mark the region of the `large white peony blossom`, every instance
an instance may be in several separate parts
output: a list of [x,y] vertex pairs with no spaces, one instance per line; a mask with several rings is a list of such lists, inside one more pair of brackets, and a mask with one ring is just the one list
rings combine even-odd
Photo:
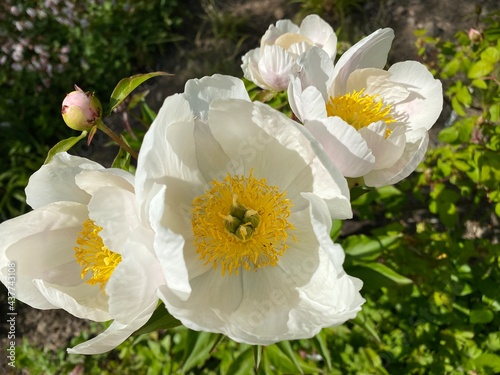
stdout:
[[[154,245],[165,274],[166,285],[160,287],[160,297],[170,313],[190,329],[222,333],[239,342],[267,345],[282,340],[312,337],[324,327],[340,324],[356,316],[364,300],[360,295],[361,281],[346,274],[342,267],[344,256],[342,248],[332,242],[329,236],[332,218],[343,219],[352,217],[347,183],[305,128],[268,106],[250,102],[242,81],[232,77],[216,75],[186,82],[185,92],[167,98],[145,138],[140,153],[136,176],[136,193],[141,203],[141,212],[156,233]],[[184,240],[174,243],[169,235],[171,229]]]
[[242,68],[244,73],[244,77],[253,82],[261,88],[277,91],[286,90],[290,81],[290,76],[298,73],[297,59],[305,52],[314,47],[322,48],[332,60],[336,57],[336,51],[337,37],[330,25],[316,15],[309,15],[301,22],[300,27],[288,20],[279,20],[275,25],[271,25],[261,39],[260,47],[252,50],[243,56]]
[[288,92],[291,108],[309,131],[318,139],[333,162],[346,177],[362,179],[367,186],[382,186],[397,183],[414,171],[425,155],[428,143],[428,131],[439,117],[443,102],[441,83],[419,62],[407,61],[395,64],[387,71],[383,69],[393,36],[392,29],[382,29],[372,34],[355,45],[345,53],[335,66],[330,61],[328,56],[317,47],[301,57],[301,73],[291,81]]
[[32,307],[40,309],[63,309],[77,317],[97,321],[114,320],[108,329],[96,337],[67,351],[71,353],[90,354],[101,353],[112,349],[122,342],[149,319],[157,305],[156,288],[164,282],[161,269],[152,251],[152,231],[140,222],[134,194],[134,176],[122,170],[104,168],[96,162],[64,153],[59,153],[46,165],[32,175],[26,188],[27,200],[33,211],[0,224],[0,278],[5,285],[8,275],[7,264],[16,263],[16,298]]

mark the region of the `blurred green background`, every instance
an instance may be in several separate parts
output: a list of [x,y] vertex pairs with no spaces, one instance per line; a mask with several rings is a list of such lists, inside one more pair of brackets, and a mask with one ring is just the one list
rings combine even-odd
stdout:
[[[166,95],[182,91],[185,80],[215,73],[241,75],[240,56],[255,46],[269,25],[282,17],[298,22],[308,14],[317,13],[329,22],[339,35],[339,51],[380,27],[393,26],[397,33],[389,64],[405,58],[423,61],[444,84],[446,108],[432,133],[433,141],[425,161],[409,178],[394,186],[363,192],[353,203],[355,219],[333,224],[332,238],[342,244],[347,253],[345,270],[364,281],[363,295],[367,301],[358,317],[342,326],[324,330],[313,339],[288,342],[264,348],[258,374],[495,374],[500,372],[499,294],[500,216],[500,89],[500,14],[494,1],[463,2],[366,0],[225,1],[127,0],[73,1],[24,1],[4,0],[0,7],[0,221],[26,213],[24,188],[30,175],[41,166],[48,150],[60,140],[77,134],[64,126],[60,113],[61,101],[74,84],[95,93],[104,103],[119,79],[135,74],[162,70],[176,74],[171,78],[156,79],[143,86],[134,100],[123,104],[108,119],[110,126],[137,144]],[[17,303],[21,316],[16,356],[17,373],[30,374],[250,374],[254,373],[254,352],[250,346],[237,344],[208,333],[200,334],[181,328],[132,337],[109,354],[89,357],[67,355],[64,349],[101,332],[104,325],[75,322],[62,313],[39,312]],[[109,165],[117,150],[103,138],[96,138],[90,148],[83,141],[71,151]],[[449,20],[453,8],[468,5],[468,12]],[[6,324],[2,321],[0,342],[5,343]],[[56,331],[64,323],[70,332]],[[7,300],[2,292],[2,310]],[[40,320],[50,328],[40,329]],[[427,19],[420,19],[421,14],[431,14]]]

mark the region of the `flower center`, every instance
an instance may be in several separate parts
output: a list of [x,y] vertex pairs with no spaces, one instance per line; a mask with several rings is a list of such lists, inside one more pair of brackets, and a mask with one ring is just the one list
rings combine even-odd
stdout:
[[[391,112],[391,106],[385,105],[381,99],[377,99],[377,95],[363,95],[364,89],[360,91],[354,91],[343,96],[331,97],[326,106],[328,116],[337,116],[341,118],[357,130],[367,126],[374,122],[384,121],[387,125],[396,121]],[[391,131],[388,127],[386,133],[386,138],[390,135]]]
[[255,271],[267,265],[276,266],[279,258],[288,249],[287,240],[289,231],[294,229],[293,225],[288,221],[292,204],[291,200],[285,198],[287,192],[280,192],[278,187],[268,185],[266,179],[256,179],[253,175],[251,170],[249,177],[227,175],[223,181],[211,181],[211,188],[204,194],[193,200],[192,225],[194,236],[194,243],[197,252],[207,265],[211,263],[215,270],[220,264],[222,271],[222,275],[236,273],[242,265],[243,269]]
[[120,255],[109,250],[104,244],[99,234],[102,228],[96,225],[91,219],[87,219],[83,224],[83,228],[76,241],[78,245],[74,249],[77,262],[82,266],[81,277],[83,280],[90,271],[92,275],[85,283],[92,285],[99,284],[102,290],[115,268],[122,260]]
[[274,43],[276,45],[278,45],[287,50],[289,49],[291,45],[298,43],[304,42],[309,45],[314,46],[314,42],[308,38],[300,34],[292,33],[285,33],[276,39]]

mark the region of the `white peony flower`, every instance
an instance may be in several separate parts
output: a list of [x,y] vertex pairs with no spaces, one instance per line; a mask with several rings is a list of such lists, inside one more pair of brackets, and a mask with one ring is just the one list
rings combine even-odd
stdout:
[[300,26],[295,25],[289,20],[279,20],[275,25],[271,25],[261,39],[260,48],[253,49],[243,56],[242,69],[246,78],[262,88],[275,91],[281,91],[286,90],[290,81],[290,75],[298,74],[298,67],[296,63],[298,57],[315,46],[321,48],[333,59],[336,55],[337,37],[330,25],[316,15],[310,15],[305,17]]
[[157,305],[156,288],[164,282],[161,269],[152,251],[152,231],[140,222],[134,194],[134,176],[120,169],[105,169],[100,165],[89,160],[60,152],[46,165],[32,175],[26,190],[28,204],[35,210],[0,224],[0,278],[5,285],[7,278],[7,265],[14,262],[16,266],[16,298],[32,307],[40,309],[63,309],[77,317],[97,321],[114,320],[108,329],[96,337],[67,351],[71,353],[90,354],[100,353],[113,349],[144,324],[152,314]]
[[335,66],[328,63],[328,56],[318,48],[312,50],[301,59],[302,73],[290,83],[288,94],[291,107],[295,114],[319,141],[333,162],[346,177],[363,179],[367,186],[382,186],[397,183],[414,171],[425,155],[428,143],[428,131],[439,117],[443,102],[441,83],[419,62],[408,61],[395,64],[387,71],[380,68],[384,65],[393,35],[392,30],[384,29],[372,34],[346,52]]
[[[361,281],[347,275],[342,268],[344,253],[340,246],[332,243],[329,235],[332,218],[345,219],[352,216],[346,180],[337,171],[305,128],[267,105],[250,102],[242,81],[232,77],[217,75],[187,82],[185,92],[167,98],[145,138],[140,153],[136,176],[136,190],[143,216],[148,218],[156,234],[155,248],[166,278],[166,285],[160,287],[160,297],[170,313],[190,329],[222,333],[239,342],[267,345],[282,340],[312,337],[324,327],[341,324],[355,316],[364,301],[360,295]],[[174,244],[166,234],[170,229],[181,236],[183,242]]]

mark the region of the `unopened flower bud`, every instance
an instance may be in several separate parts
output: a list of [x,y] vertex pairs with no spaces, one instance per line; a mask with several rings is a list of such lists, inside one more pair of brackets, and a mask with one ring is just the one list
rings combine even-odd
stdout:
[[62,116],[66,124],[71,128],[75,130],[82,131],[91,129],[102,116],[102,107],[98,98],[94,96],[94,94],[89,92],[85,92],[75,85],[76,91],[67,94],[62,104]]
[[482,39],[482,34],[479,30],[472,28],[469,29],[468,35],[469,39],[474,43],[477,43],[481,41]]

